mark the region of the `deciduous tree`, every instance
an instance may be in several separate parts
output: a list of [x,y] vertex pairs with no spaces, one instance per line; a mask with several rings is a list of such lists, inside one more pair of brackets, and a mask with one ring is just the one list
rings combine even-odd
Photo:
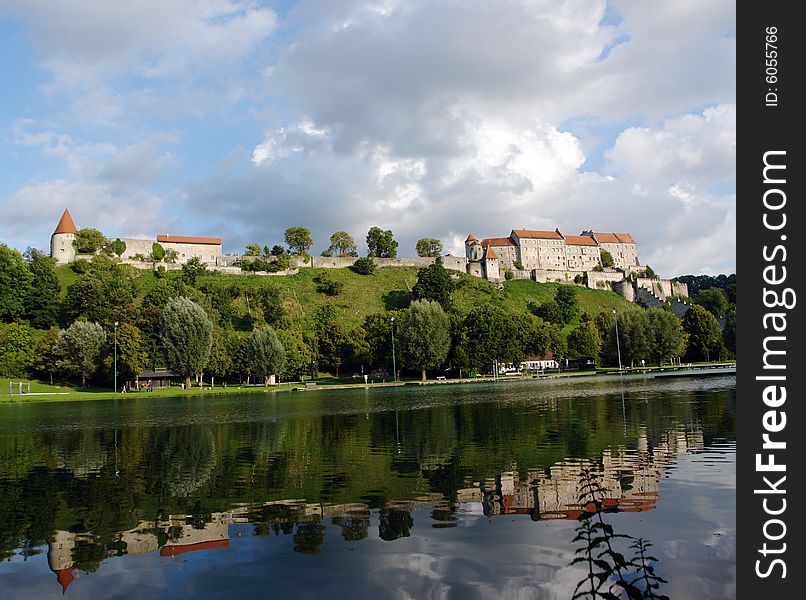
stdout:
[[261,247],[257,242],[253,242],[248,244],[245,249],[244,256],[261,256]]
[[703,307],[698,305],[692,305],[682,319],[682,327],[688,335],[688,342],[686,355],[689,360],[704,360],[709,361],[713,357],[719,357],[723,347],[722,333],[715,317]]
[[250,372],[257,377],[263,377],[265,385],[268,385],[270,376],[278,374],[282,371],[285,360],[285,351],[273,328],[268,326],[253,329],[249,336],[247,344],[250,364]]
[[31,291],[33,276],[30,271],[27,263],[20,252],[0,243],[0,321],[9,322],[21,317],[25,314],[26,301]]
[[455,287],[455,285],[449,273],[442,265],[437,264],[433,264],[418,270],[417,281],[412,289],[412,297],[416,300],[429,300],[438,302],[446,311],[451,307],[451,294]]
[[393,234],[391,230],[383,230],[378,227],[371,227],[366,237],[366,241],[370,257],[387,258],[395,258],[397,255],[398,242],[393,239]]
[[357,256],[357,247],[351,235],[345,231],[337,231],[330,236],[330,245],[328,249],[330,256],[343,257]]
[[436,257],[440,256],[443,250],[442,244],[438,239],[428,238],[422,238],[417,241],[415,248],[418,256],[423,257]]
[[415,300],[404,314],[400,329],[400,346],[404,364],[409,367],[421,370],[423,380],[426,380],[426,370],[435,368],[444,363],[450,349],[450,320],[438,302],[427,300]]
[[75,235],[74,246],[77,252],[81,254],[92,254],[104,248],[107,242],[106,238],[99,230],[92,228],[86,228],[78,231]]
[[62,331],[58,345],[57,352],[60,357],[57,363],[60,369],[70,375],[80,376],[82,388],[86,383],[86,379],[92,375],[98,368],[98,358],[106,339],[106,335],[103,329],[99,324],[86,321],[76,321],[67,329]]
[[301,226],[297,226],[286,229],[285,234],[285,242],[288,246],[292,254],[306,255],[313,242],[310,231],[307,227]]
[[671,312],[657,308],[652,308],[647,310],[650,343],[649,348],[650,359],[659,366],[665,361],[669,361],[674,357],[682,356],[686,348],[686,335],[679,319]]
[[54,260],[39,250],[30,249],[26,253],[32,278],[30,292],[26,298],[25,309],[26,318],[32,326],[38,329],[46,329],[56,324],[60,306],[59,294],[60,290],[59,281],[55,271]]
[[160,328],[160,336],[167,366],[185,378],[186,389],[190,387],[191,377],[201,373],[209,360],[212,342],[212,333],[213,325],[204,310],[197,304],[185,296],[169,300],[161,311]]

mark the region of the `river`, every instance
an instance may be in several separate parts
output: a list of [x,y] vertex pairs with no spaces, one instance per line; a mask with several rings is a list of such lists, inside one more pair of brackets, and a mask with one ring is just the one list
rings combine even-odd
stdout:
[[548,381],[169,398],[129,395],[119,400],[0,405],[0,598],[250,598],[545,598],[598,597],[608,592],[627,599],[629,592],[674,598],[721,599],[735,597],[735,376],[668,379],[611,376]]

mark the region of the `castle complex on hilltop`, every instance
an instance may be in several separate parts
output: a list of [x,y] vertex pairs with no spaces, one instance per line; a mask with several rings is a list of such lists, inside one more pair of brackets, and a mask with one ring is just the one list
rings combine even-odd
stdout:
[[512,231],[509,237],[484,239],[479,241],[471,233],[464,242],[469,273],[493,280],[500,279],[502,268],[511,271],[549,271],[583,273],[602,266],[602,251],[608,252],[613,258],[614,267],[628,273],[640,266],[637,254],[637,245],[630,233],[599,233],[584,230],[580,236],[563,235],[558,229],[547,231],[517,229]]
[[[687,286],[674,281],[647,278],[639,261],[636,240],[628,233],[603,233],[585,230],[579,235],[564,235],[557,229],[550,231],[515,229],[506,237],[478,239],[470,233],[465,242],[465,257],[452,256],[375,259],[377,266],[409,266],[422,267],[438,262],[449,270],[463,272],[497,283],[509,278],[585,285],[590,288],[612,289],[626,298],[650,306],[660,306],[669,296],[688,295]],[[175,269],[197,256],[209,269],[229,273],[241,273],[240,263],[255,258],[223,254],[221,238],[166,235],[150,240],[119,238],[120,260],[140,269],[153,269],[159,254],[165,255],[165,268]],[[66,208],[51,238],[51,255],[60,265],[91,256],[77,254],[76,237],[78,230],[69,212]],[[356,259],[352,257],[293,257],[291,267],[343,268],[351,266]],[[613,268],[604,268],[601,255],[605,250],[613,258]]]

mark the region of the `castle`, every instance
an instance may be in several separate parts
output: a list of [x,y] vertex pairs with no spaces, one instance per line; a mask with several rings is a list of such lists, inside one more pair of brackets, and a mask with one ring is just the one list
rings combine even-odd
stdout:
[[613,266],[627,274],[639,268],[636,242],[629,233],[600,233],[584,230],[580,236],[563,235],[558,229],[551,231],[517,229],[512,230],[509,237],[487,238],[480,241],[471,233],[464,242],[469,273],[492,280],[500,279],[502,270],[536,272],[565,272],[578,274],[590,271],[602,266],[602,251],[608,252],[613,259]]
[[[218,238],[168,235],[156,235],[155,240],[146,240],[127,238],[118,238],[123,244],[123,251],[119,256],[122,261],[135,260],[139,257],[147,258],[153,256],[155,250],[159,250],[172,257],[175,264],[182,264],[186,262],[192,257],[196,257],[209,266],[217,266],[222,253],[222,240]],[[50,256],[56,259],[57,264],[67,264],[79,258],[75,242],[78,230],[68,210],[66,208],[51,238],[50,249]]]
[[[438,262],[448,270],[462,272],[498,283],[510,278],[583,285],[596,289],[612,289],[629,300],[649,306],[660,306],[671,296],[688,296],[687,286],[674,281],[646,277],[638,258],[637,243],[631,234],[584,231],[579,235],[564,235],[557,229],[551,231],[516,229],[507,237],[484,238],[480,241],[471,233],[465,241],[465,256],[418,257],[385,259],[373,258],[377,266],[423,267]],[[221,238],[165,235],[150,240],[119,238],[115,240],[121,261],[142,269],[153,269],[156,262],[161,262],[168,269],[177,269],[193,257],[197,257],[211,270],[235,274],[242,273],[241,264],[255,258],[228,254],[223,255]],[[77,226],[66,208],[51,238],[51,255],[59,265],[92,256],[78,254],[76,243]],[[352,257],[292,257],[290,268],[276,275],[290,275],[302,266],[320,268],[347,268],[356,260]],[[613,266],[605,268],[601,262],[605,250],[613,258]],[[680,305],[675,312],[685,312],[687,305]]]

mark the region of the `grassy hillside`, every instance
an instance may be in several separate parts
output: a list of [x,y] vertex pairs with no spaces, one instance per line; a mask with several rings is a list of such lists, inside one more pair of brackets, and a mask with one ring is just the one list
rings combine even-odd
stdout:
[[[231,275],[212,273],[199,278],[197,285],[230,287],[237,284],[243,292],[235,302],[239,315],[244,316],[251,311],[253,315],[258,311],[254,302],[247,299],[256,295],[248,293],[266,286],[274,286],[280,289],[287,315],[294,322],[309,322],[318,307],[325,305],[333,306],[339,319],[347,326],[361,324],[367,315],[407,307],[411,301],[410,290],[416,281],[417,267],[386,267],[378,269],[371,275],[359,275],[348,269],[322,269],[302,268],[298,274],[287,276]],[[479,304],[492,303],[512,311],[527,312],[531,303],[537,305],[551,300],[561,284],[551,283],[542,284],[529,280],[507,281],[503,288],[479,278],[461,274],[457,280],[457,288],[453,295],[453,302],[459,312],[466,313]],[[636,306],[613,292],[576,287],[580,310],[593,316],[603,311],[632,309]],[[156,286],[157,278],[153,272],[131,269],[140,297]],[[329,279],[343,284],[343,290],[337,296],[329,296],[317,291],[317,278],[323,274]],[[63,289],[77,277],[67,266],[56,268]],[[165,276],[172,278],[181,276],[180,272],[170,272]]]

